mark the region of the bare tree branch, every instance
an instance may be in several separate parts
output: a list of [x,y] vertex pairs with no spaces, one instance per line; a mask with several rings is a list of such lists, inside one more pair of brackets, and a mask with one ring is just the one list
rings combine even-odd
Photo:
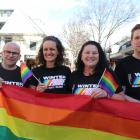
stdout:
[[64,40],[68,45],[72,51],[73,57],[76,58],[80,48],[85,41],[89,40],[89,34],[86,32],[85,32],[84,28],[85,30],[85,25],[81,24],[78,22],[69,22],[68,24],[63,27],[63,31],[62,36],[64,39]]
[[123,25],[134,18],[135,16],[135,8],[133,4],[132,5],[131,0],[107,0],[109,1],[101,0],[87,0],[87,7],[84,8],[84,15],[85,17],[83,18],[83,16],[80,18],[85,19],[84,20],[84,23],[87,24],[90,32],[94,38],[92,39],[94,39],[100,43],[105,47],[106,47],[109,39],[115,32],[117,30]]
[[77,14],[78,16],[76,17],[74,16],[73,20],[66,25],[63,29],[63,37],[71,49],[73,53],[74,58],[77,56],[79,49],[80,46],[86,41],[91,38],[96,41],[98,41],[102,45],[104,49],[109,46],[109,40],[114,33],[121,27],[136,17],[136,9],[131,0],[86,0],[84,7],[82,7],[80,13],[79,10]]

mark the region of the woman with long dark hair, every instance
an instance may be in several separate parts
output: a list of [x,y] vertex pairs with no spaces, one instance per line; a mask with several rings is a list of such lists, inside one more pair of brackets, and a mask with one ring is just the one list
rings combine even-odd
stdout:
[[[105,70],[105,69],[109,71],[116,81],[118,81],[117,80],[113,72],[109,67],[106,57],[99,43],[94,41],[88,41],[84,43],[79,52],[76,63],[76,69],[72,74],[71,78],[72,88],[72,92],[75,94],[87,95],[91,95],[94,98],[98,98],[109,97],[109,93],[107,91],[100,87],[99,83],[103,74]],[[119,93],[117,95],[115,94],[111,97],[114,98],[124,100],[123,96],[123,91],[121,87],[119,86],[118,87],[115,92],[115,93]],[[119,85],[119,83],[117,84]]]
[[33,70],[34,75],[41,81],[39,83],[35,83],[31,82],[35,85],[36,85],[36,90],[41,92],[54,93],[69,93],[71,92],[70,83],[70,76],[71,72],[69,68],[63,65],[64,59],[64,48],[61,42],[57,37],[53,36],[46,36],[43,40],[40,47],[37,58],[37,64],[40,66],[34,69]]

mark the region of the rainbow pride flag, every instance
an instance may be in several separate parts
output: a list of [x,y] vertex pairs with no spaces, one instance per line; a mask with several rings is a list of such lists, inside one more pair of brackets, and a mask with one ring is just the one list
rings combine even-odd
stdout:
[[93,88],[77,88],[74,92],[74,94],[81,95],[91,95],[94,90]]
[[31,70],[27,67],[25,63],[21,63],[20,67],[21,71],[21,77],[24,84],[31,76],[33,76],[33,74]]
[[109,95],[110,96],[112,96],[115,92],[118,87],[118,83],[117,85],[116,81],[111,73],[105,68],[105,69],[102,76],[100,81],[99,82],[99,86],[106,91]]
[[109,99],[103,99],[93,100],[90,96],[70,95],[62,94],[62,95],[38,93],[30,89],[23,88],[14,86],[4,85],[0,91],[0,140],[111,140],[135,140],[140,139],[140,104],[122,101],[118,101]]
[[86,88],[77,88],[74,93],[74,94],[81,95],[84,93],[85,89]]

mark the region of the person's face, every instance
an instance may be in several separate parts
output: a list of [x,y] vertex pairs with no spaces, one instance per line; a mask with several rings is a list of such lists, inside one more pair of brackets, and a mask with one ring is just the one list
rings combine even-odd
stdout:
[[140,53],[140,29],[136,30],[135,30],[133,34],[133,36],[131,40],[131,44],[134,50],[134,53]]
[[13,44],[8,44],[4,46],[2,53],[2,60],[4,64],[5,65],[11,67],[15,66],[17,62],[20,58],[20,48],[16,46]]
[[83,62],[85,66],[86,67],[90,67],[94,68],[97,64],[99,60],[99,53],[97,47],[93,45],[88,45],[84,47],[81,57],[81,59]]
[[54,62],[55,64],[56,57],[57,59],[58,51],[56,45],[57,44],[53,41],[48,40],[44,42],[43,45],[43,54],[44,58],[48,64],[50,61],[51,63]]

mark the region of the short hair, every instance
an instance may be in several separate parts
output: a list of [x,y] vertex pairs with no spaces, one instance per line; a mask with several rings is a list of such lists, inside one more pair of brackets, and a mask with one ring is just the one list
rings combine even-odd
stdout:
[[37,63],[40,65],[45,65],[46,63],[46,62],[43,55],[43,45],[45,41],[52,41],[56,43],[56,46],[58,51],[58,55],[55,62],[55,66],[59,66],[63,64],[64,60],[64,48],[61,42],[57,37],[53,36],[46,36],[45,38],[44,36],[42,43],[41,43],[37,58]]
[[132,28],[131,33],[131,41],[133,39],[133,35],[136,30],[140,29],[140,24],[137,24]]
[[85,71],[84,70],[84,64],[82,60],[81,61],[81,56],[84,49],[87,45],[92,45],[96,46],[97,50],[98,48],[99,57],[99,61],[97,65],[96,64],[95,72],[100,72],[98,73],[102,72],[101,73],[105,70],[104,69],[109,67],[108,64],[106,56],[101,46],[98,42],[92,41],[91,40],[86,42],[82,45],[80,52],[79,50],[79,52],[76,63],[76,70],[77,70],[81,72]]
[[19,49],[19,53],[21,51],[20,47],[17,43],[13,42],[7,42],[3,47],[3,51],[5,47],[9,46],[13,46]]

